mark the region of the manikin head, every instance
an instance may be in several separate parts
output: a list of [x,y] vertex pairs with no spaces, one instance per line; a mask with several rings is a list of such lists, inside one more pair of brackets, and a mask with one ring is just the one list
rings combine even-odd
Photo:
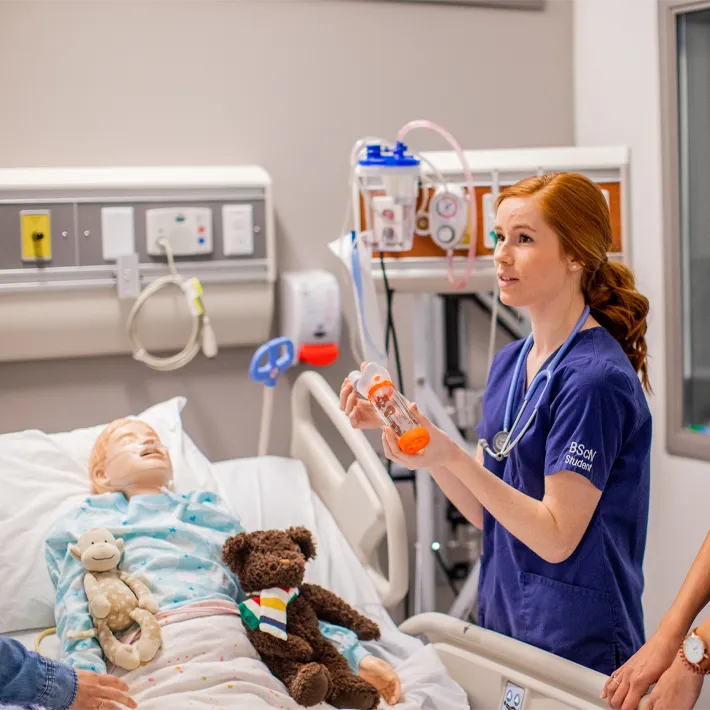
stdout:
[[123,548],[123,540],[115,538],[108,530],[101,528],[95,528],[87,531],[81,536],[75,545],[70,545],[69,550],[72,556],[81,563],[85,570],[93,572],[106,572],[118,566]]
[[163,488],[171,486],[173,473],[172,464],[167,448],[161,443],[158,435],[152,427],[139,420],[122,418],[114,421],[107,425],[96,440],[89,461],[89,470],[94,493],[121,492],[128,498],[134,495],[160,493]]

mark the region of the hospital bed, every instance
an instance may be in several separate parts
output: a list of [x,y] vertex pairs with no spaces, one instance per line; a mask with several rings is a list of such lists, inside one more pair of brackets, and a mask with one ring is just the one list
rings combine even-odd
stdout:
[[[387,611],[402,599],[408,587],[407,542],[404,513],[396,488],[363,433],[352,429],[340,411],[336,394],[319,374],[309,371],[298,376],[291,394],[292,434],[289,458],[267,457],[236,459],[209,464],[180,427],[179,415],[186,401],[181,397],[137,415],[154,425],[171,452],[180,486],[212,486],[237,511],[246,530],[304,524],[315,533],[319,554],[308,566],[309,581],[325,584],[379,622],[384,629],[395,631],[396,647],[388,648],[389,660],[401,664],[404,685],[417,673],[425,685],[442,681],[434,672],[429,678],[426,666],[409,662],[417,655],[415,642],[438,659],[450,677],[463,689],[471,708],[583,710],[606,706],[599,698],[605,679],[602,675],[516,641],[441,614],[427,613],[409,618],[397,629]],[[51,588],[40,558],[21,574],[14,569],[22,563],[18,554],[40,544],[49,521],[41,522],[42,506],[57,513],[68,502],[52,499],[55,488],[67,484],[68,498],[75,501],[84,496],[85,458],[101,425],[81,431],[49,435],[37,431],[0,435],[0,538],[4,549],[0,559],[0,595],[7,610],[0,613],[0,630],[33,648],[38,631],[51,625]],[[318,426],[324,414],[343,439],[354,461],[344,466]],[[453,708],[465,707],[466,702],[442,683],[420,707]],[[43,446],[55,467],[55,487],[32,487],[32,476],[48,474]],[[46,655],[57,656],[57,637],[48,637],[41,648]],[[10,526],[20,516],[35,523],[34,532]],[[25,466],[22,483],[17,483],[9,469]],[[42,598],[41,586],[50,597]],[[314,412],[314,402],[323,412]],[[61,463],[66,452],[66,467]]]

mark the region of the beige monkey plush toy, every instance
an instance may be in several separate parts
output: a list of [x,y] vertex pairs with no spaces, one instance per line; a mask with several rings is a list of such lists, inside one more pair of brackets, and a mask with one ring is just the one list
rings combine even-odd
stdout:
[[[108,530],[95,528],[85,532],[75,545],[70,545],[69,550],[73,557],[80,561],[86,571],[84,578],[84,586],[89,604],[89,611],[96,629],[86,632],[76,632],[68,634],[68,638],[86,638],[98,635],[98,641],[107,659],[116,666],[130,671],[153,658],[161,646],[162,638],[160,627],[154,615],[158,610],[157,603],[146,586],[135,577],[118,570],[123,548],[123,539],[115,538]],[[141,628],[141,638],[133,645],[120,643],[113,634],[127,630],[135,620]]]

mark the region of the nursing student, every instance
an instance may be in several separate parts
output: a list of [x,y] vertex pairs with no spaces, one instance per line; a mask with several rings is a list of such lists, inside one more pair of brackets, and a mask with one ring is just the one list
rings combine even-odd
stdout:
[[[496,354],[488,379],[475,458],[428,421],[412,404],[412,410],[432,438],[420,454],[403,455],[391,430],[383,426],[383,447],[388,458],[411,469],[427,469],[453,504],[483,532],[478,617],[478,624],[609,675],[632,657],[644,643],[642,600],[644,555],[649,505],[651,417],[642,386],[649,390],[645,338],[648,300],[636,290],[631,270],[606,258],[612,243],[611,217],[603,193],[583,175],[569,173],[530,177],[505,190],[498,199],[494,259],[502,303],[527,309],[533,326],[530,338],[507,345]],[[340,392],[341,407],[355,428],[381,427],[377,414],[345,381]]]

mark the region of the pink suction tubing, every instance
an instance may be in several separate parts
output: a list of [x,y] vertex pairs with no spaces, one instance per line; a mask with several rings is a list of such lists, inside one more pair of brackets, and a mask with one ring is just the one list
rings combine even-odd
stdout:
[[438,133],[451,144],[458,156],[462,166],[468,190],[469,206],[469,229],[470,239],[468,256],[464,277],[459,281],[455,281],[453,271],[453,249],[447,250],[449,280],[452,286],[457,289],[464,288],[470,277],[475,259],[475,253],[477,238],[477,218],[476,201],[472,175],[462,150],[455,138],[444,128],[428,120],[414,120],[404,125],[400,130],[396,140],[402,142],[405,136],[409,131],[420,128],[430,129]]

